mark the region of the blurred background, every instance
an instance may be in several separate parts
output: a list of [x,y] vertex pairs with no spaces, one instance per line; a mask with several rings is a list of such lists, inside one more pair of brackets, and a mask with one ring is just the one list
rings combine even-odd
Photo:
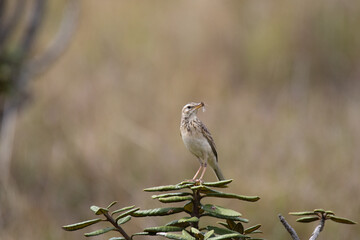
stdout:
[[[105,206],[116,199],[119,206],[136,205],[144,209],[162,206],[141,189],[148,187],[175,183],[191,178],[198,168],[198,162],[185,148],[179,135],[180,113],[183,105],[191,101],[204,101],[208,107],[198,115],[211,131],[217,146],[220,165],[226,177],[235,179],[227,191],[239,194],[261,196],[261,201],[250,203],[227,199],[215,202],[239,211],[254,225],[260,223],[266,239],[291,239],[276,216],[281,213],[304,239],[309,238],[316,224],[295,223],[295,217],[288,216],[288,212],[322,208],[333,211],[338,215],[360,222],[360,158],[360,32],[356,30],[360,20],[360,2],[355,0],[285,1],[164,1],[109,1],[81,0],[81,11],[77,28],[65,53],[44,73],[32,80],[27,87],[29,97],[18,112],[8,182],[1,184],[0,208],[0,239],[85,239],[83,230],[70,233],[62,230],[60,226],[92,218],[91,205]],[[54,34],[60,20],[64,2],[53,1],[47,5],[46,21],[41,27],[32,55],[42,50]],[[356,239],[360,234],[359,225],[343,225],[328,221],[319,239]],[[134,219],[124,227],[130,234],[141,230],[146,227],[164,224],[163,219]],[[209,181],[216,180],[215,176],[210,169],[204,177]],[[108,239],[110,235],[101,235],[98,239]]]

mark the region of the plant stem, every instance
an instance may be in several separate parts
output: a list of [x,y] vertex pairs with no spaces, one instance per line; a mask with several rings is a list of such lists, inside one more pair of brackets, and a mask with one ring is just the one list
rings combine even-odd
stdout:
[[285,228],[290,234],[293,240],[300,240],[296,232],[285,219],[282,215],[279,214],[278,216],[281,222]]
[[325,218],[326,218],[324,214],[322,214],[322,216],[320,220],[320,224],[316,227],[309,240],[316,240],[322,230],[323,230],[325,222]]
[[[193,193],[193,210],[191,216],[194,217],[194,216],[198,218],[198,219],[200,218],[200,214],[199,210],[200,206],[200,201],[201,197],[200,194],[200,190],[194,190]],[[192,221],[191,226],[197,229],[199,229],[199,225],[198,222],[193,222]]]
[[103,213],[106,218],[117,230],[118,231],[119,231],[126,240],[131,240],[131,238],[117,223],[107,212],[105,213]]

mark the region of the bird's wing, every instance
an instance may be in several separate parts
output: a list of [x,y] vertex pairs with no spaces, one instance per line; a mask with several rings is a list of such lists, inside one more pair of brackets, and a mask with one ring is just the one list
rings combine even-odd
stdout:
[[207,140],[216,158],[216,161],[218,161],[218,157],[216,149],[215,143],[210,133],[206,127],[203,123],[200,124],[201,128],[201,131],[204,136]]

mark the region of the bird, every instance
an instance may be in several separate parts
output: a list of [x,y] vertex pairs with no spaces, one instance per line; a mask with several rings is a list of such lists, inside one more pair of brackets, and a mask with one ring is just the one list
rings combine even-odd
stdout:
[[[220,169],[218,165],[218,155],[216,149],[215,143],[209,131],[206,127],[200,120],[197,116],[197,111],[206,105],[202,102],[198,103],[190,102],[183,107],[181,117],[180,130],[180,134],[185,145],[188,150],[194,155],[195,155],[200,163],[200,166],[193,178],[192,181],[202,181],[204,175],[208,164],[212,167],[219,181],[226,180]],[[200,178],[197,178],[200,172],[201,172]]]

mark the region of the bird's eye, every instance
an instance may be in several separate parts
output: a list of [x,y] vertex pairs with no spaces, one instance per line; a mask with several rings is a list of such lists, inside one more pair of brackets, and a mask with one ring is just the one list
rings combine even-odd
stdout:
[[187,109],[191,109],[191,106],[187,106]]

